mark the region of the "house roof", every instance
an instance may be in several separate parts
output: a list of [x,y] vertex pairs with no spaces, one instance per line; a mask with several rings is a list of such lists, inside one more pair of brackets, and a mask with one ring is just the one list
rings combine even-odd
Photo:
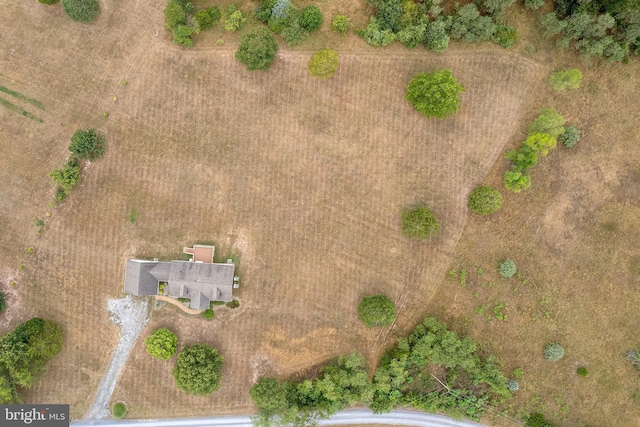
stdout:
[[191,298],[191,308],[204,309],[209,308],[209,302],[215,300],[232,301],[233,280],[235,265],[231,263],[223,264],[216,264],[180,261],[162,262],[138,260],[128,260],[125,277],[125,292],[140,296],[156,295],[158,291],[158,281],[167,282],[168,286],[165,289],[172,298]]
[[135,295],[141,296],[156,295],[158,291],[158,279],[151,274],[151,270],[159,264],[158,262],[131,259],[133,260],[127,260],[125,276],[125,292]]

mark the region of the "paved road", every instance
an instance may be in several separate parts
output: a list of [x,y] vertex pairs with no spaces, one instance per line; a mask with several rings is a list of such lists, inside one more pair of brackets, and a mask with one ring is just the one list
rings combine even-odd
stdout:
[[[366,424],[379,424],[402,425],[421,427],[486,427],[478,423],[466,421],[457,421],[441,415],[434,415],[421,412],[398,410],[385,414],[373,414],[370,410],[354,409],[340,412],[329,419],[320,421],[319,426]],[[249,416],[218,416],[220,417],[202,418],[154,420],[135,421],[123,420],[118,421],[112,420],[84,420],[76,422],[72,422],[71,426],[78,427],[98,426],[107,427],[230,427],[253,427]]]

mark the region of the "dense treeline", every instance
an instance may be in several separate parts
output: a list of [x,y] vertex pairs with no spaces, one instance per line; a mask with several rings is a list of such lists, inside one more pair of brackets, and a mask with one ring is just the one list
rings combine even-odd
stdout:
[[433,318],[428,318],[407,338],[401,338],[382,358],[375,372],[373,382],[369,381],[364,358],[358,354],[344,355],[320,369],[318,376],[312,379],[294,380],[279,382],[272,378],[262,378],[251,388],[251,395],[259,410],[259,415],[254,418],[255,425],[310,425],[343,409],[357,404],[366,405],[376,412],[386,412],[398,407],[412,407],[430,412],[446,412],[452,415],[476,419],[483,415],[486,405],[498,399],[508,398],[511,394],[507,387],[507,379],[492,358],[482,359],[478,354],[478,345],[469,337],[461,337]]
[[45,370],[46,363],[58,354],[62,348],[62,331],[59,325],[52,321],[39,318],[32,318],[16,327],[13,331],[7,333],[0,337],[0,403],[5,404],[22,402],[18,392],[18,388],[29,388],[37,381]]

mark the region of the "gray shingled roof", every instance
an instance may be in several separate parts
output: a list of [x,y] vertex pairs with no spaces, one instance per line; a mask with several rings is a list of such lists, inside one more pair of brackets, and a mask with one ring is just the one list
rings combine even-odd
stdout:
[[[234,270],[235,266],[232,264],[218,264],[198,263],[182,261],[171,261],[171,268],[168,283],[168,294],[173,297],[194,298],[199,293],[201,293],[210,300],[220,299],[224,301],[231,301],[232,297],[232,293]],[[194,308],[194,302],[192,301],[191,307]]]
[[140,296],[156,295],[158,291],[158,279],[149,272],[160,263],[159,262],[139,260],[127,260],[125,276],[125,292],[135,295]]
[[160,262],[149,272],[160,282],[168,282],[171,267],[171,263],[167,262]]

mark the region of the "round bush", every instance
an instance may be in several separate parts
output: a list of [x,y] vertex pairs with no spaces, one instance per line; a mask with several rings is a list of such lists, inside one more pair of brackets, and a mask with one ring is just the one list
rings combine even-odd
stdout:
[[563,358],[564,354],[564,348],[557,343],[549,343],[544,350],[544,355],[546,360],[551,361],[557,361]]
[[239,301],[234,299],[234,300],[231,301],[226,303],[226,307],[231,308],[229,309],[234,309],[239,307],[240,305]]
[[390,326],[394,321],[396,317],[396,309],[395,305],[391,299],[384,295],[377,295],[369,297],[364,297],[361,301],[358,307],[358,318],[363,321],[366,326],[370,328],[377,326],[384,327]]
[[425,207],[419,207],[413,210],[404,212],[402,215],[402,231],[406,236],[426,239],[436,234],[439,229],[439,224],[435,216],[432,211]]
[[302,11],[298,22],[303,29],[309,32],[316,30],[321,26],[323,22],[323,18],[322,14],[319,9],[315,6],[310,5],[304,8]]
[[123,418],[127,411],[126,407],[123,403],[119,402],[115,404],[114,404],[112,408],[112,414],[114,418],[118,419]]
[[199,395],[207,395],[218,389],[221,376],[221,371],[224,359],[215,348],[200,343],[196,343],[185,347],[183,351],[178,355],[177,361],[172,373],[177,384],[178,388],[190,394]]
[[565,129],[565,132],[558,136],[558,140],[566,147],[573,147],[579,142],[580,138],[580,132],[576,127],[570,126]]
[[483,215],[487,215],[495,212],[500,209],[503,201],[501,193],[489,186],[481,186],[473,190],[469,197],[468,204],[469,208],[474,212]]
[[178,340],[176,335],[164,327],[156,330],[146,338],[145,343],[147,352],[157,358],[164,360],[168,360],[176,353]]
[[329,78],[333,76],[337,70],[339,63],[337,51],[330,49],[323,49],[312,56],[308,65],[309,73],[316,78]]
[[206,319],[210,319],[214,317],[214,313],[212,309],[207,309],[203,311],[201,315]]
[[519,382],[516,380],[512,380],[514,379],[507,381],[507,388],[511,391],[515,391],[519,390]]
[[580,367],[578,368],[577,369],[577,373],[579,376],[586,377],[589,375],[589,372],[587,368],[585,367]]
[[407,87],[406,98],[420,113],[428,117],[435,117],[441,119],[449,117],[456,113],[460,107],[460,101],[459,96],[465,90],[452,75],[450,70],[437,70],[432,73],[418,73],[411,81]]
[[71,143],[68,149],[79,159],[87,158],[92,161],[99,159],[105,153],[105,140],[103,136],[93,128],[85,130],[78,129],[71,138]]
[[62,0],[62,6],[64,11],[72,20],[82,22],[90,22],[95,20],[98,16],[100,12],[100,6],[97,0]]
[[267,70],[275,59],[275,55],[279,48],[276,41],[269,31],[263,27],[258,27],[243,36],[235,55],[238,60],[246,65],[249,70]]
[[336,32],[342,35],[346,35],[350,29],[352,25],[351,19],[344,15],[338,15],[334,17],[331,25],[331,29]]
[[517,268],[515,263],[514,260],[510,259],[504,259],[506,260],[502,261],[499,267],[499,274],[504,277],[507,278],[511,278],[517,272]]

